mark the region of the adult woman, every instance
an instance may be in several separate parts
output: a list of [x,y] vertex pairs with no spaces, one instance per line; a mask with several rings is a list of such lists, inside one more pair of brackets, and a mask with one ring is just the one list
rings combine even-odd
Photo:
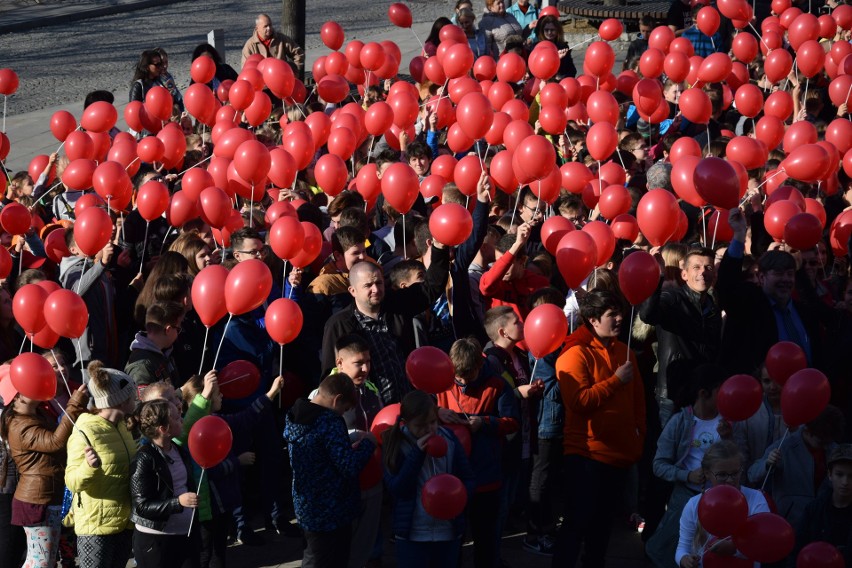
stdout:
[[475,13],[469,8],[465,7],[458,11],[458,24],[465,33],[470,47],[473,53],[475,58],[489,54],[485,34],[475,26]]
[[535,30],[535,37],[536,43],[544,41],[550,42],[556,46],[560,61],[560,66],[554,79],[559,80],[566,77],[574,77],[577,71],[572,58],[570,48],[565,41],[563,28],[559,21],[556,17],[548,15],[539,18]]
[[153,51],[160,55],[162,65],[160,69],[159,83],[169,91],[173,98],[173,103],[181,113],[184,111],[184,105],[182,95],[176,84],[176,82],[172,75],[168,72],[168,55],[164,49],[160,47],[156,47]]
[[145,318],[145,312],[147,308],[154,300],[154,290],[158,280],[164,276],[180,273],[189,273],[189,263],[184,256],[179,253],[171,251],[166,251],[159,259],[152,269],[136,301],[134,311],[134,317],[140,326],[144,328]]
[[[701,463],[704,478],[713,486],[728,485],[739,489],[747,500],[749,516],[763,512],[770,512],[765,498],[760,491],[739,486],[743,471],[742,455],[734,442],[725,440],[713,444],[706,450]],[[698,518],[698,505],[701,498],[701,494],[692,497],[685,505],[681,516],[679,538],[675,561],[680,568],[697,568],[700,564],[703,554],[714,554],[720,556],[741,556],[730,539],[716,540],[701,527]]]
[[6,441],[12,458],[17,466],[19,478],[12,502],[12,525],[23,526],[26,535],[27,551],[25,566],[48,568],[55,566],[58,555],[64,482],[63,478],[66,455],[65,447],[73,426],[72,422],[84,411],[88,400],[88,392],[86,386],[81,386],[70,399],[65,414],[58,423],[44,410],[41,402],[16,393],[6,407],[0,421],[0,437]]
[[199,57],[203,56],[211,58],[214,61],[216,70],[214,77],[207,85],[215,92],[221,83],[227,80],[235,81],[238,77],[238,74],[231,66],[224,62],[218,51],[211,45],[207,43],[202,43],[195,48],[192,55],[193,62]]
[[164,69],[162,56],[155,50],[147,50],[142,52],[140,59],[137,63],[131,85],[129,100],[144,102],[146,94],[152,87],[157,85],[162,71]]
[[479,29],[483,31],[485,35],[489,52],[497,60],[506,48],[508,38],[513,35],[518,36],[523,35],[523,29],[514,17],[506,12],[504,0],[486,0],[487,9],[480,21]]
[[183,234],[170,246],[170,251],[176,252],[182,255],[186,258],[188,265],[188,271],[193,277],[199,273],[202,269],[211,264],[211,253],[210,249],[203,239],[199,236],[197,232],[188,232]]
[[123,372],[105,368],[100,361],[93,361],[88,364],[89,388],[93,398],[94,410],[79,417],[77,426],[68,443],[68,463],[65,474],[66,485],[75,494],[72,502],[75,524],[74,528],[78,538],[79,563],[82,568],[124,568],[130,555],[131,537],[130,463],[136,453],[136,443],[124,424],[124,417],[133,411],[136,401],[136,390],[133,380]]
[[440,32],[443,27],[451,24],[450,20],[445,17],[439,17],[433,24],[431,31],[424,43],[422,55],[427,57],[436,56],[438,46],[440,42]]

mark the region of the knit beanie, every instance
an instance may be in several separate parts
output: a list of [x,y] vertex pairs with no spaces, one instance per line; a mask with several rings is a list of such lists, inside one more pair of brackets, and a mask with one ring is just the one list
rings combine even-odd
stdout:
[[90,364],[88,371],[90,376],[88,384],[88,389],[93,401],[94,406],[98,409],[112,408],[120,405],[132,397],[136,397],[136,386],[131,377],[124,372],[98,365],[96,369]]

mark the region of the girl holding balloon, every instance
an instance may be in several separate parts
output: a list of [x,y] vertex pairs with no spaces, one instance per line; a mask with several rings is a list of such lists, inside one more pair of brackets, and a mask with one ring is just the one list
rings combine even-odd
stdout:
[[394,498],[392,521],[397,558],[400,565],[412,567],[453,567],[458,565],[462,533],[466,524],[463,514],[447,519],[434,518],[428,511],[428,504],[424,503],[422,489],[429,480],[439,474],[453,474],[463,482],[468,494],[472,494],[475,487],[475,478],[460,442],[450,431],[439,427],[437,406],[431,396],[421,391],[412,391],[403,398],[396,423],[383,436],[385,479],[386,486]]
[[147,440],[139,449],[132,463],[130,488],[133,507],[131,518],[136,527],[133,536],[133,552],[138,568],[179,568],[188,560],[192,560],[198,547],[197,531],[188,536],[194,510],[198,505],[198,495],[190,489],[195,487],[188,453],[171,440],[182,435],[183,418],[172,403],[158,399],[143,403],[131,419],[132,423]]
[[[0,420],[0,437],[7,442],[10,454],[18,470],[19,479],[12,502],[12,524],[24,527],[27,548],[26,565],[50,567],[55,565],[58,556],[64,483],[63,475],[66,458],[66,443],[72,431],[73,423],[85,410],[88,400],[88,390],[84,385],[74,392],[66,408],[66,413],[58,423],[44,408],[43,401],[51,399],[55,393],[55,382],[52,371],[45,361],[52,385],[46,389],[47,381],[11,381],[14,385],[9,392],[10,398]],[[13,361],[12,376],[34,377],[39,374],[36,369],[27,369],[22,362],[18,371]]]

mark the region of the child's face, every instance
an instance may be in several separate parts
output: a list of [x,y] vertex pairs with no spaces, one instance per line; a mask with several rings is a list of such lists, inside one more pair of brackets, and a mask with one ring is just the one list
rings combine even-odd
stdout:
[[337,366],[339,371],[349,376],[355,384],[360,386],[368,379],[371,366],[371,356],[369,351],[359,352],[353,352],[344,350],[339,355],[337,361]]
[[407,428],[415,438],[421,438],[427,435],[434,435],[437,431],[438,423],[437,410],[433,410],[433,411],[424,416],[417,417],[417,418],[406,423]]
[[832,465],[829,470],[829,477],[833,490],[834,494],[844,500],[852,498],[852,463],[844,461]]
[[343,254],[343,260],[347,271],[351,270],[351,268],[356,262],[366,259],[366,254],[364,244],[360,243],[347,249]]
[[420,157],[413,156],[409,158],[409,164],[418,176],[421,177],[426,176],[429,170],[430,164],[430,159],[424,156]]
[[776,382],[770,378],[765,368],[763,368],[761,372],[761,383],[764,395],[766,396],[770,404],[774,406],[780,405],[781,386]]
[[507,323],[501,330],[504,337],[515,343],[524,339],[524,330],[523,325],[520,319],[516,314],[513,314]]

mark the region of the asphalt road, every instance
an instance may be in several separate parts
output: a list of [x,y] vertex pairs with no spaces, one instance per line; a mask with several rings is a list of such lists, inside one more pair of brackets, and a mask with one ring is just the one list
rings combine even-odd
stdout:
[[[207,33],[216,27],[225,30],[226,60],[238,70],[242,46],[253,30],[255,14],[268,12],[275,24],[280,21],[281,3],[253,0],[187,0],[158,8],[135,11],[0,36],[0,67],[11,67],[19,74],[21,85],[17,93],[8,99],[8,112],[12,116],[66,104],[79,104],[88,92],[99,88],[115,92],[117,105],[127,101],[134,66],[143,50],[161,46],[169,53],[169,69],[182,89],[189,85],[190,56],[195,46],[206,40]],[[347,40],[391,39],[398,42],[404,53],[402,66],[404,70],[418,45],[409,30],[402,30],[391,25],[387,17],[388,2],[367,2],[359,0],[337,0],[332,3],[307,1],[307,46],[309,62],[329,51],[320,43],[319,30],[323,22],[333,19],[343,26]],[[412,11],[415,30],[424,40],[435,18],[452,13],[452,6],[445,0],[413,0],[408,3]]]

